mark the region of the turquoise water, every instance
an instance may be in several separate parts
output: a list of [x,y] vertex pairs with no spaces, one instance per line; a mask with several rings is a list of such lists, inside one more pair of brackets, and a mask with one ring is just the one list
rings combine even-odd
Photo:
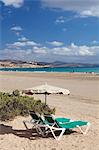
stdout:
[[99,67],[59,67],[55,68],[0,68],[0,71],[20,71],[35,72],[92,72],[99,73]]

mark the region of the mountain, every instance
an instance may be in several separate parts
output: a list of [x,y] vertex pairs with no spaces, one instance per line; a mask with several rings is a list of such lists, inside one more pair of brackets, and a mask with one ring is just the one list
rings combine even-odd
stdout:
[[81,63],[68,63],[60,61],[54,61],[56,62],[49,63],[50,67],[99,67],[99,64],[95,64]]
[[47,64],[45,63],[46,64],[41,64],[35,61],[25,62],[27,61],[15,60],[0,60],[0,67],[3,68],[34,68],[45,67],[49,67],[45,65]]
[[31,68],[46,67],[99,67],[99,64],[95,64],[81,63],[68,63],[60,61],[50,62],[42,62],[30,61],[30,62],[18,60],[0,60],[0,67],[7,67],[16,68],[14,67],[21,68]]

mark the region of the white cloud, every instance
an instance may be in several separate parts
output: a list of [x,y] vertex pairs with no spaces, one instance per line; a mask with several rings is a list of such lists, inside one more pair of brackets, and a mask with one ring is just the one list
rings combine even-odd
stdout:
[[77,46],[73,43],[71,43],[70,48],[73,48],[74,49],[78,47],[79,46]]
[[19,41],[24,42],[28,41],[29,40],[25,37],[22,37],[18,39]]
[[18,31],[14,33],[18,36],[20,36],[20,32],[19,33]]
[[32,46],[39,45],[39,44],[33,41],[29,41],[25,42],[26,44],[26,46]]
[[68,18],[63,16],[60,16],[56,18],[55,23],[58,24],[63,24],[72,20],[79,17],[77,16],[79,15],[74,15],[76,16],[72,16]]
[[[24,38],[24,41],[19,41],[9,44],[7,44],[7,47],[10,48],[14,48],[19,49],[26,46],[35,46],[40,44],[33,41],[25,40]],[[21,40],[23,40],[22,38]]]
[[94,6],[91,10],[85,10],[80,12],[80,17],[89,17],[87,16],[99,17],[99,2],[98,4],[98,8],[96,5],[96,9]]
[[[72,45],[68,48],[73,52],[73,55],[84,56],[94,56],[95,54],[95,48],[97,48],[93,46],[91,47],[85,45],[79,46],[78,46],[73,43],[70,44]],[[99,47],[97,47],[98,48],[99,50]]]
[[24,0],[1,0],[1,3],[2,1],[5,5],[6,6],[12,6],[16,8],[18,8],[22,6],[24,2]]
[[23,30],[22,27],[18,26],[13,26],[15,27],[11,27],[12,32],[13,31],[17,31],[15,32],[19,31],[22,31]]
[[48,48],[46,47],[35,47],[37,46],[33,47],[33,52],[39,54],[47,54]]
[[70,49],[67,47],[63,47],[59,48],[61,47],[57,47],[52,49],[52,53],[58,55],[70,55]]
[[21,47],[26,46],[26,43],[24,42],[15,42],[12,44],[7,44],[11,47],[15,47],[13,48],[17,47]]
[[41,0],[43,7],[58,9],[65,11],[71,11],[76,13],[80,15],[78,16],[85,17],[91,16],[95,17],[99,17],[99,0]]
[[56,47],[55,47],[51,49],[50,50],[52,54],[58,55],[71,56],[75,57],[75,56],[79,57],[80,56],[94,56],[98,53],[99,49],[99,46],[91,46],[91,47],[84,45],[80,46],[73,44],[75,43],[70,43],[72,44],[68,46]]
[[64,45],[62,44],[61,46],[56,44],[56,43],[53,45],[51,46],[53,47],[47,46],[42,45],[33,41],[28,40],[28,39],[24,37],[19,39],[20,41],[15,42],[11,44],[7,44],[6,47],[6,49],[0,51],[1,58],[12,58],[12,57],[16,59],[21,59],[21,58],[25,60],[33,60],[35,57],[35,61],[37,59],[39,61],[43,60],[50,61],[50,60],[52,61],[60,59],[64,61],[65,59],[69,61],[75,62],[77,60],[83,60],[85,62],[91,62],[93,60],[95,62],[97,62],[97,58],[99,57],[99,46],[97,45],[93,46],[81,45],[77,45],[73,43],[72,43],[69,45],[68,46],[64,44]]
[[55,47],[61,46],[65,43],[57,41],[53,41],[51,42],[46,42],[49,44],[53,46],[57,46]]
[[20,36],[21,35],[21,31],[24,29],[20,26],[14,26],[9,29],[14,32],[17,36]]
[[59,17],[55,20],[55,23],[65,23],[65,17],[61,16]]
[[46,47],[41,47],[41,48],[34,46],[36,47],[34,47],[30,49],[27,48],[21,49],[21,46],[20,49],[15,49],[7,48],[3,50],[0,50],[0,60],[1,58],[6,59],[12,59],[12,58],[16,60],[26,60],[24,61],[29,60],[30,61],[35,59],[38,58],[39,58],[39,61],[41,61],[41,58],[45,56],[47,54],[46,49]]
[[80,47],[79,48],[79,55],[84,56],[91,56],[95,55],[95,52],[91,50],[93,49],[86,46],[82,46]]
[[93,42],[92,40],[92,44],[99,44],[99,41],[94,40]]
[[24,50],[20,49],[14,49],[14,50],[6,48],[6,50],[5,48],[2,52],[0,51],[1,56],[5,59],[9,59],[22,60],[26,60],[28,59],[26,58],[31,59],[31,54],[33,58],[32,51],[29,49]]
[[22,50],[27,49],[29,48],[27,47],[31,47],[31,51],[36,54],[56,55],[72,56],[74,57],[75,56],[92,56],[99,55],[99,46],[91,46],[81,45],[79,46],[73,43],[70,43],[72,44],[67,46],[63,46],[62,47],[63,43],[59,43],[55,42],[52,48],[51,48],[44,46],[39,45],[41,44],[36,43],[33,41],[21,41],[23,42],[17,41],[19,42],[15,42],[12,44],[7,44],[7,48],[11,50],[12,48],[12,51],[16,49],[17,50],[24,49]]

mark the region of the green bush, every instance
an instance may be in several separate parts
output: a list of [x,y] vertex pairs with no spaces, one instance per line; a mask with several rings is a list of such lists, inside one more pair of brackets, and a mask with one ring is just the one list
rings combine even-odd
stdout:
[[14,119],[16,116],[20,115],[25,116],[29,114],[29,111],[34,111],[39,113],[40,114],[54,114],[55,112],[55,108],[53,109],[49,108],[49,106],[47,105],[44,104],[46,103],[42,103],[41,100],[36,100],[32,97],[25,96],[21,96],[18,90],[14,90],[12,94],[6,93],[4,93],[0,92],[0,120],[2,120],[2,121]]
[[16,90],[11,93],[15,96],[20,96],[20,92],[17,90]]

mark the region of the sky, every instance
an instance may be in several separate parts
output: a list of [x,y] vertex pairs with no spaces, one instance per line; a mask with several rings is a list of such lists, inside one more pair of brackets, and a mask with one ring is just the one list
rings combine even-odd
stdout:
[[41,0],[0,0],[0,59],[8,59],[28,61],[50,62],[59,61],[74,63],[99,63],[99,0]]

